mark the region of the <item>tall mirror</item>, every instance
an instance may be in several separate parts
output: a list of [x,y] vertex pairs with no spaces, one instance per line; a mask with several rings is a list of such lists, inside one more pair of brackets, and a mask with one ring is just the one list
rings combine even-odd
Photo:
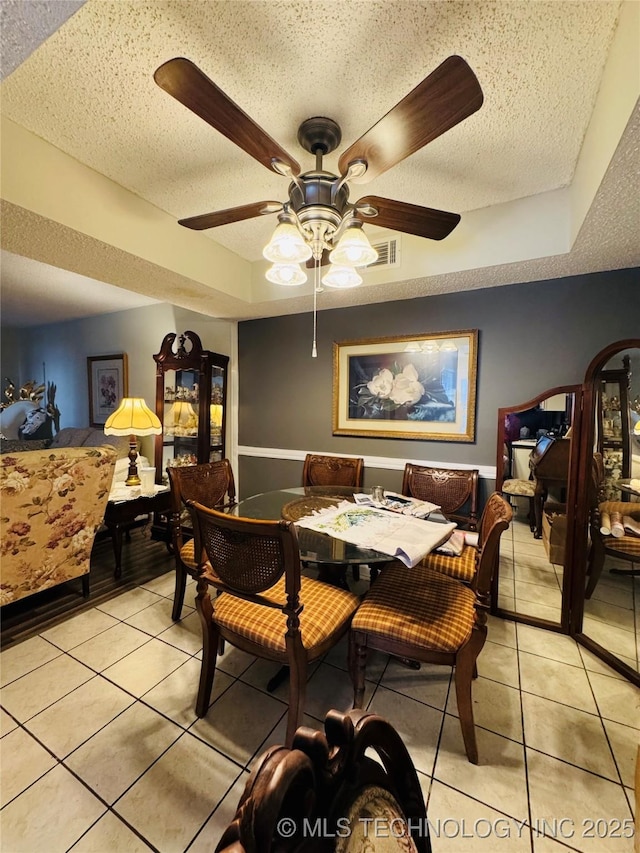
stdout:
[[502,536],[499,565],[495,574],[492,607],[494,613],[529,623],[568,630],[569,573],[565,572],[569,467],[573,445],[572,436],[577,385],[554,388],[523,404],[500,409],[498,415],[498,446],[496,487],[510,502],[514,512],[512,525]]
[[585,439],[603,458],[602,482],[595,511],[586,517],[586,546],[576,549],[577,559],[586,559],[586,573],[580,573],[576,609],[579,615],[582,593],[584,597],[581,631],[578,617],[574,628],[581,641],[605,660],[637,683],[640,669],[640,342],[604,355],[600,366],[596,364],[592,376],[585,386],[585,401],[590,401],[592,407],[585,411]]

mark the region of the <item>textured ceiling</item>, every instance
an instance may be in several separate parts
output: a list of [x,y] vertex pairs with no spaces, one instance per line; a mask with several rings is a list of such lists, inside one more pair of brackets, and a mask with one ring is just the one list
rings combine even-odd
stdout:
[[[344,141],[324,165],[337,172],[337,156],[451,54],[461,54],[476,73],[486,98],[480,111],[365,187],[352,187],[352,198],[374,194],[464,214],[570,185],[615,33],[620,2],[528,2],[431,2],[355,0],[348,2],[298,2],[226,0],[116,0],[89,0],[2,83],[2,114],[176,219],[265,199],[286,199],[287,181],[267,170],[156,86],[152,72],[175,55],[189,57],[306,169],[314,164],[295,139],[299,123],[310,115],[328,115],[340,123]],[[202,238],[216,241],[250,262],[258,260],[275,222],[272,216],[202,232]],[[466,288],[482,279],[470,270],[431,281],[395,283],[393,298]],[[632,223],[621,222],[621,233],[607,231],[605,261],[589,257],[593,269],[628,265],[637,245],[629,246]],[[606,175],[610,194],[627,193],[637,151],[637,126],[617,158],[625,172]],[[296,300],[235,310],[237,316],[287,313],[300,301]],[[355,293],[333,295],[331,305],[386,299],[383,285],[362,296]],[[510,271],[512,281],[536,277],[540,262],[530,262],[529,270]],[[571,264],[564,258],[558,269],[586,271],[584,255]],[[21,238],[14,236],[2,245],[15,253]],[[485,285],[504,283],[485,269]],[[71,257],[58,261],[67,269],[75,269]],[[95,277],[120,284],[105,274]],[[552,276],[555,260],[546,263]]]

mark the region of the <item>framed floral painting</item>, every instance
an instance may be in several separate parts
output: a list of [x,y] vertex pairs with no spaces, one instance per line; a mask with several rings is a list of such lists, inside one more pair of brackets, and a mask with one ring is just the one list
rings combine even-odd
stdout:
[[333,434],[359,436],[469,442],[475,441],[475,419],[478,330],[465,330],[413,336],[367,339],[333,344]]
[[118,406],[122,398],[128,395],[127,354],[122,354],[91,357],[87,358],[89,394],[89,416],[90,426],[95,427],[103,426],[108,418]]

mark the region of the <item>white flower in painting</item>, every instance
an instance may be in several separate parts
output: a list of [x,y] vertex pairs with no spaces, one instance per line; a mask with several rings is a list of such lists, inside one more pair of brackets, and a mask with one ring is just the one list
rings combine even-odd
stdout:
[[414,364],[407,364],[404,368],[401,374],[396,375],[389,395],[392,401],[398,405],[412,405],[418,402],[424,394],[424,387],[418,380],[418,374]]
[[388,369],[385,368],[375,375],[367,385],[368,390],[374,395],[384,399],[390,397],[394,382],[394,378],[392,372]]

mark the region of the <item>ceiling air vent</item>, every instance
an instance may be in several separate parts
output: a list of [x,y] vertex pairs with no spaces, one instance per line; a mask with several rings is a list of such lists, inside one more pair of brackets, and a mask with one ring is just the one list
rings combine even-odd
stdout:
[[384,241],[376,243],[372,243],[373,247],[378,253],[378,259],[373,263],[368,265],[368,269],[379,267],[385,267],[398,266],[400,261],[399,257],[400,253],[400,243],[399,239],[395,237]]

